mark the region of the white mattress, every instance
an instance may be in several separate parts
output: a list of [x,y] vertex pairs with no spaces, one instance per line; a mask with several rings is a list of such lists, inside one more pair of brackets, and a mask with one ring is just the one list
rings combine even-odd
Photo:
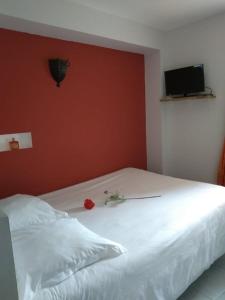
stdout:
[[[81,270],[57,286],[43,290],[36,296],[35,300],[140,300],[176,300],[192,282],[219,257],[225,253],[225,188],[213,185],[177,179],[135,169],[130,168],[121,170],[94,180],[48,194],[41,197],[57,209],[65,210],[75,216],[86,226],[97,233],[105,237],[120,243],[128,249],[127,253],[119,257],[94,264]],[[113,206],[104,206],[105,189],[113,192],[118,191],[128,197],[161,195],[160,198],[132,200]],[[84,198],[92,198],[98,206],[92,210],[84,210],[82,206]]]

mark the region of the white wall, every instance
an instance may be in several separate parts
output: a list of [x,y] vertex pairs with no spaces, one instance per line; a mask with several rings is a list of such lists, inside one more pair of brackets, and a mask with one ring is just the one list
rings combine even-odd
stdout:
[[[65,39],[72,40],[145,54],[146,78],[146,115],[148,166],[150,170],[160,172],[162,168],[165,174],[209,182],[215,182],[218,163],[225,131],[224,117],[225,107],[224,101],[225,93],[225,62],[224,58],[225,42],[224,38],[225,19],[224,15],[214,18],[164,34],[147,26],[119,17],[108,14],[80,5],[60,0],[10,0],[0,2],[0,27]],[[160,65],[163,61],[164,69],[166,69],[199,63],[205,63],[206,78],[207,84],[213,88],[217,95],[217,100],[205,100],[163,103],[159,105],[160,87]],[[163,138],[161,141],[161,126],[163,133]]]
[[221,15],[187,27],[168,33],[165,40],[164,63],[164,69],[167,69],[201,63],[205,64],[205,70],[206,84],[213,88],[217,96],[216,100],[191,100],[179,102],[161,103],[163,123],[163,169],[166,174],[179,177],[208,182],[215,182],[217,173],[218,164],[225,132],[225,30],[225,15]]
[[146,123],[147,147],[148,169],[153,172],[162,173],[162,150],[161,127],[161,119],[160,104],[159,100],[161,92],[160,86],[161,78],[161,68],[160,51],[155,51],[149,55],[145,55],[145,83],[146,89],[145,93],[146,103]]
[[[59,0],[6,0],[0,0],[0,25],[7,26],[7,22],[9,28],[17,26],[17,30],[28,32],[30,30],[35,31],[40,34],[46,34],[46,30],[48,35],[66,39],[72,39],[72,33],[77,34],[77,36],[82,38],[78,33],[85,33],[87,36],[87,43],[90,38],[94,43],[94,38],[100,37],[114,40],[149,48],[158,48],[161,46],[162,38],[162,34],[158,31],[153,29],[148,26],[123,18],[115,16],[81,5],[67,1]],[[30,24],[31,29],[26,23],[19,23],[19,19],[34,22],[34,25]],[[7,19],[7,16],[18,18],[18,20],[12,21]],[[48,25],[52,28],[44,28],[43,25]],[[70,33],[62,31],[65,30],[70,30]]]

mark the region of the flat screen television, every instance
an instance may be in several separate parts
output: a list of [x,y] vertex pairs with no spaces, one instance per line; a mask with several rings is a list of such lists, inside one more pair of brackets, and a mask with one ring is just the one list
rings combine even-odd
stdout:
[[183,68],[167,71],[165,73],[165,77],[166,95],[168,96],[172,96],[181,95],[188,96],[188,94],[195,94],[206,91],[205,90],[204,69],[204,68],[203,64],[197,64],[199,65],[195,65]]

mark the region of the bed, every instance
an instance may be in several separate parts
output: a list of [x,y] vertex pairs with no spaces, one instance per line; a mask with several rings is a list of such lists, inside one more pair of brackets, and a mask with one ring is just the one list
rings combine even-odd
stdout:
[[[47,288],[43,287],[33,296],[31,300],[175,300],[218,258],[225,253],[225,188],[219,186],[174,178],[160,175],[142,170],[131,168],[126,168],[90,181],[73,186],[40,196],[44,200],[56,209],[68,212],[70,216],[77,218],[82,224],[96,233],[120,244],[126,248],[127,252],[117,257],[99,261],[79,270],[60,283]],[[130,199],[123,202],[104,205],[106,197],[105,191],[118,192]],[[90,210],[83,209],[83,202],[86,197],[94,200],[96,204],[95,208]],[[160,196],[155,199],[151,196]]]
[[[34,300],[51,300],[55,299],[80,300],[175,300],[186,290],[188,286],[200,276],[214,261],[225,253],[225,188],[214,185],[168,177],[132,168],[127,168],[102,177],[48,194],[40,197],[56,208],[65,211],[74,216],[84,225],[100,235],[120,243],[128,249],[127,253],[111,260],[102,261],[79,271],[57,286],[43,290],[36,296]],[[119,204],[104,205],[105,197],[104,190],[121,192],[125,197],[134,198],[139,197],[144,199],[131,199]],[[84,198],[92,198],[96,203],[96,207],[91,211],[83,209],[83,202]],[[144,198],[144,197],[157,195],[161,197],[155,198]]]

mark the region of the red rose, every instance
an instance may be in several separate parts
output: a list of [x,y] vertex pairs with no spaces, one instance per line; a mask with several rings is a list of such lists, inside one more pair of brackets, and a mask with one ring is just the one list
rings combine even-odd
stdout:
[[84,207],[87,209],[92,209],[95,205],[94,201],[90,199],[85,199],[84,202]]

